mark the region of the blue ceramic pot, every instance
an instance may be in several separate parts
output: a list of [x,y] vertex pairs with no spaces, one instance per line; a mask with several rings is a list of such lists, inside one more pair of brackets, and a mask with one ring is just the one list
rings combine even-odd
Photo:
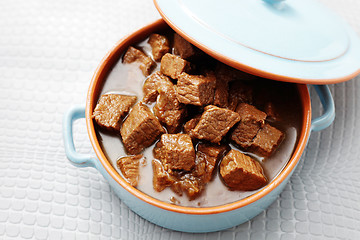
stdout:
[[[163,227],[179,231],[190,232],[208,232],[217,231],[238,225],[251,219],[263,211],[275,200],[285,187],[299,161],[308,139],[311,131],[319,131],[329,126],[334,119],[335,112],[333,99],[327,85],[314,85],[324,108],[324,113],[321,117],[311,120],[311,103],[307,85],[297,84],[302,106],[303,114],[302,128],[299,140],[291,159],[278,176],[266,186],[251,196],[233,203],[214,207],[198,208],[178,206],[163,202],[145,194],[133,187],[122,178],[106,158],[98,142],[91,116],[100,93],[101,87],[111,69],[125,50],[132,44],[142,40],[151,33],[161,30],[167,26],[163,20],[159,20],[146,26],[120,41],[116,45],[103,59],[95,73],[89,88],[86,106],[75,106],[66,112],[63,123],[63,132],[66,154],[71,163],[78,167],[94,167],[105,177],[121,200],[132,210],[147,220]],[[97,157],[77,153],[74,146],[72,126],[74,121],[80,118],[86,118],[89,137]]]

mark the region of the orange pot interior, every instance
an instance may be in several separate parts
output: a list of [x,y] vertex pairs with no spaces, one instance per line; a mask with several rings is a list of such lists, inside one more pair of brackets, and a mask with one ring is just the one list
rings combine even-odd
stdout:
[[103,84],[112,68],[120,58],[121,56],[129,46],[146,38],[150,33],[164,29],[169,26],[161,19],[138,30],[116,43],[115,47],[104,57],[92,78],[88,92],[86,106],[86,121],[89,137],[94,150],[100,162],[108,173],[119,185],[138,198],[150,204],[163,209],[176,212],[188,214],[212,214],[225,212],[240,208],[252,203],[265,196],[273,190],[288,177],[296,166],[306,145],[310,133],[311,119],[311,103],[308,90],[306,84],[297,84],[303,111],[302,127],[298,143],[290,160],[283,170],[272,182],[256,193],[248,197],[235,202],[219,206],[199,208],[178,206],[158,200],[136,189],[123,179],[110,163],[107,159],[98,141],[93,121],[91,116],[102,88]]

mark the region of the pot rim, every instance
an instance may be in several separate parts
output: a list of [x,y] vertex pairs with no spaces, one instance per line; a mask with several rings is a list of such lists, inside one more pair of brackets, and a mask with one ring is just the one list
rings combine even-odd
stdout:
[[104,80],[107,76],[111,69],[118,60],[127,47],[132,43],[140,41],[145,37],[151,33],[167,26],[163,19],[159,19],[152,23],[147,25],[118,41],[115,45],[104,57],[97,68],[90,83],[87,95],[85,114],[87,128],[90,141],[99,161],[110,176],[122,187],[131,194],[141,200],[156,207],[169,211],[185,214],[202,215],[223,213],[244,207],[251,204],[264,197],[281,184],[292,172],[296,166],[306,146],[311,130],[311,102],[307,85],[296,83],[301,101],[303,113],[302,128],[297,145],[289,161],[277,177],[259,191],[245,198],[238,201],[222,205],[210,207],[199,207],[201,208],[180,206],[164,202],[146,194],[133,187],[125,180],[124,180],[107,159],[99,144],[95,130],[94,123],[91,116],[96,103],[94,101],[98,96]]

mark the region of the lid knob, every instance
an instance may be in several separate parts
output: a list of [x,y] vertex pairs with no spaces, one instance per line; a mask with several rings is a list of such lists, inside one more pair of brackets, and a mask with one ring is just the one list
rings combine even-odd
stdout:
[[262,0],[264,1],[272,4],[277,3],[279,3],[286,0]]
[[282,9],[284,4],[283,2],[286,0],[262,0],[264,1],[269,4],[270,4],[279,9]]

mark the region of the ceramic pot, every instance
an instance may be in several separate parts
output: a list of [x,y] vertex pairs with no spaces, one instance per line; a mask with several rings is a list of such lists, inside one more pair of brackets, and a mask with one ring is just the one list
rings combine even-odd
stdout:
[[[68,159],[77,167],[94,167],[107,179],[114,191],[125,204],[136,213],[149,221],[166,228],[188,232],[212,232],[232,227],[249,220],[263,211],[277,198],[289,180],[301,157],[311,132],[321,130],[329,126],[334,119],[335,113],[334,104],[330,91],[326,85],[314,85],[324,108],[324,115],[315,119],[311,120],[311,102],[307,85],[303,84],[296,84],[301,101],[303,118],[300,137],[292,156],[288,163],[273,181],[251,196],[233,203],[212,207],[196,208],[179,206],[163,202],[145,194],[133,187],[123,179],[110,163],[106,157],[99,144],[91,116],[98,99],[103,84],[112,68],[129,46],[146,38],[150,33],[159,31],[169,27],[162,19],[144,27],[118,42],[115,46],[102,60],[94,75],[89,87],[86,106],[76,106],[70,109],[65,115],[63,129],[65,148]],[[73,121],[85,117],[90,140],[97,157],[84,155],[76,152],[74,145],[72,127]]]

